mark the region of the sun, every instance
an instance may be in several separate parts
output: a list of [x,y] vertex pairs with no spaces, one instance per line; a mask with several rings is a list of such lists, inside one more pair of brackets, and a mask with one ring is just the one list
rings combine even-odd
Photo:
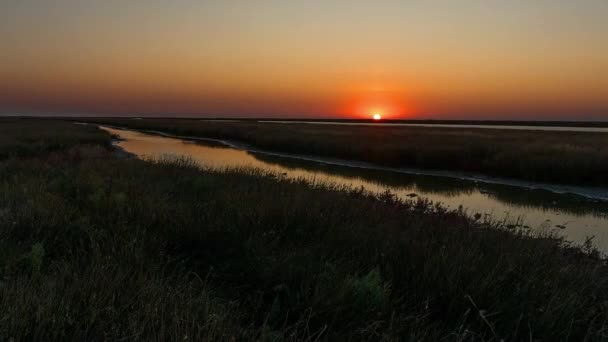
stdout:
[[376,120],[381,120],[382,118],[381,114],[380,113],[377,113],[373,114],[373,119]]

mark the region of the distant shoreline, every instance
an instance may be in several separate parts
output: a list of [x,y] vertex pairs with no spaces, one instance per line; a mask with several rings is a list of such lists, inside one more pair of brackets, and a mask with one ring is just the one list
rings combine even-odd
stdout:
[[[280,124],[336,125],[349,126],[372,126],[395,127],[416,127],[439,128],[451,128],[460,129],[464,128],[483,129],[518,130],[554,131],[573,132],[608,133],[608,127],[599,126],[558,126],[536,125],[514,125],[468,124],[424,123],[402,122],[392,122],[388,123],[383,121],[381,122],[346,122],[324,121],[297,121],[275,120],[258,120],[259,123]],[[217,122],[221,120],[211,120],[203,119],[200,121],[210,121]]]
[[57,116],[15,115],[13,116],[2,116],[6,118],[26,118],[49,119],[60,119],[73,120],[78,118],[95,119],[143,119],[166,120],[191,120],[220,121],[247,121],[254,122],[258,121],[262,122],[267,121],[301,123],[349,123],[372,124],[405,124],[436,125],[456,125],[509,126],[536,126],[559,127],[593,127],[608,128],[608,121],[571,121],[559,120],[553,121],[541,120],[537,121],[533,120],[466,120],[424,119],[398,120],[384,119],[380,122],[369,119],[332,119],[310,118],[282,118],[260,117],[249,117],[245,118],[231,117],[224,118],[220,117],[184,116],[178,116],[174,117],[166,116],[139,116],[135,115],[129,116],[84,115],[64,116]]

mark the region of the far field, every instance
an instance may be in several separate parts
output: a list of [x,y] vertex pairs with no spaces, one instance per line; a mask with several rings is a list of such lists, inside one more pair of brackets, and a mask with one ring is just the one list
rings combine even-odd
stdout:
[[230,121],[226,122],[179,119],[86,119],[86,121],[102,123],[138,129],[158,130],[179,135],[188,135],[232,140],[250,144],[259,148],[289,153],[306,154],[370,162],[385,166],[455,171],[521,179],[530,181],[593,186],[608,186],[608,133],[500,130],[496,129],[416,127],[354,126],[258,123],[253,121]]

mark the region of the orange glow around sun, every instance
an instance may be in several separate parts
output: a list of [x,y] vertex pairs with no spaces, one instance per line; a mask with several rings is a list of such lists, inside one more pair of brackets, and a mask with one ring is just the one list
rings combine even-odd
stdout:
[[405,119],[414,115],[416,111],[413,104],[409,101],[405,100],[402,94],[393,92],[367,92],[363,91],[361,92],[352,93],[349,97],[343,100],[339,110],[342,116],[347,118],[366,119],[372,119],[377,121],[386,119],[391,120]]

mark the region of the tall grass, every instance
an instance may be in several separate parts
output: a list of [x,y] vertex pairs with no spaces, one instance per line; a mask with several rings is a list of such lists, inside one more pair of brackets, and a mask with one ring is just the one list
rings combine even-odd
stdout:
[[85,144],[109,146],[111,138],[94,127],[84,127],[74,130],[74,123],[56,120],[39,120],[23,118],[0,118],[0,160],[12,157],[25,157],[43,154],[57,150],[64,150],[70,147]]
[[213,122],[196,120],[164,119],[133,120],[129,119],[86,119],[92,122],[100,122],[134,128],[159,130],[181,135],[189,135],[236,140],[254,145],[260,148],[284,152],[334,157],[376,163],[384,166],[448,170],[469,173],[479,173],[495,176],[519,178],[524,180],[582,185],[608,185],[608,133],[500,130],[465,128],[458,129],[448,128],[417,127],[353,126],[260,123],[248,121],[242,122]]
[[[31,340],[240,340],[539,340],[600,340],[606,337],[606,320],[608,313],[608,269],[592,247],[574,248],[548,233],[537,237],[524,230],[509,230],[488,222],[479,222],[423,200],[403,202],[388,193],[375,196],[362,191],[292,180],[254,170],[202,170],[186,160],[152,162],[114,158],[107,146],[76,146],[30,157],[10,158],[0,162],[0,339]],[[89,128],[74,126],[60,134],[79,136]]]

